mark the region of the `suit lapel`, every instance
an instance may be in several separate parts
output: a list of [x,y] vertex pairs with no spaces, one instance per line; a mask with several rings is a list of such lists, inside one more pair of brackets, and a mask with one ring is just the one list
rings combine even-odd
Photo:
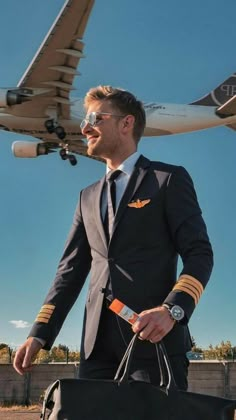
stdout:
[[123,214],[126,209],[128,204],[141,184],[150,166],[150,162],[148,159],[141,155],[137,162],[136,161],[135,167],[124,193],[116,213],[113,228],[113,234],[118,224]]

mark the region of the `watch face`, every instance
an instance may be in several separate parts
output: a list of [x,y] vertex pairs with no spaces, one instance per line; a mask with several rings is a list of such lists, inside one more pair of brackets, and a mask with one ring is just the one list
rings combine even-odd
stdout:
[[179,321],[184,317],[184,313],[183,309],[179,306],[178,305],[174,305],[171,309],[171,314],[174,319],[178,321]]

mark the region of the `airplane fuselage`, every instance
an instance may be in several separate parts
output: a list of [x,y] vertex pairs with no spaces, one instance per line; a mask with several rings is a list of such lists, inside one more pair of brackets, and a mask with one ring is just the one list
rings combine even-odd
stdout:
[[[87,22],[95,0],[66,0],[49,31],[29,65],[15,87],[0,88],[0,129],[17,133],[22,136],[28,136],[35,137],[36,141],[21,139],[12,144],[12,151],[16,157],[32,158],[58,151],[63,161],[68,159],[72,165],[76,164],[74,153],[88,157],[87,144],[80,130],[80,123],[84,117],[83,100],[73,97],[75,76],[80,75],[78,71],[80,60],[84,58],[84,45],[83,37]],[[217,87],[203,97],[189,104],[144,103],[146,115],[146,126],[143,137],[153,137],[191,132],[226,125],[229,129],[236,130],[236,73],[233,73]]]
[[[144,106],[146,113],[147,122],[144,136],[157,136],[166,135],[189,132],[205,129],[218,126],[236,123],[236,116],[221,118],[216,114],[216,107],[208,106],[160,103],[145,103]],[[37,117],[25,117],[13,115],[8,112],[9,107],[4,108],[0,108],[0,129],[38,138],[42,138],[44,141],[53,142],[58,142],[58,138],[55,133],[49,134],[45,127],[45,122],[47,118]],[[58,123],[64,127],[66,134],[65,140],[81,140],[81,136],[80,123],[84,116],[80,98],[74,102],[71,108],[71,115],[70,119],[59,119]]]

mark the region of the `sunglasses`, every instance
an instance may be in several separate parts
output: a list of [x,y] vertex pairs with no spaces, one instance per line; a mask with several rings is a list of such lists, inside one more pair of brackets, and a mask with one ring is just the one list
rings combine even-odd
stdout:
[[92,127],[94,127],[98,125],[102,120],[107,119],[110,117],[115,117],[122,118],[126,116],[124,115],[119,115],[110,113],[102,112],[92,112],[88,114],[85,119],[83,119],[80,125],[80,128],[83,130],[86,125],[88,124]]

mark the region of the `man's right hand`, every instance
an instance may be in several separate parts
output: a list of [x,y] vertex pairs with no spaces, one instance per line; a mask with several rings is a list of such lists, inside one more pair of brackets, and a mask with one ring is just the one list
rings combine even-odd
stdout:
[[39,341],[32,337],[29,337],[25,342],[17,351],[14,360],[13,365],[15,369],[19,374],[23,375],[23,374],[32,370],[32,363],[34,360],[37,354],[42,347],[42,345]]

